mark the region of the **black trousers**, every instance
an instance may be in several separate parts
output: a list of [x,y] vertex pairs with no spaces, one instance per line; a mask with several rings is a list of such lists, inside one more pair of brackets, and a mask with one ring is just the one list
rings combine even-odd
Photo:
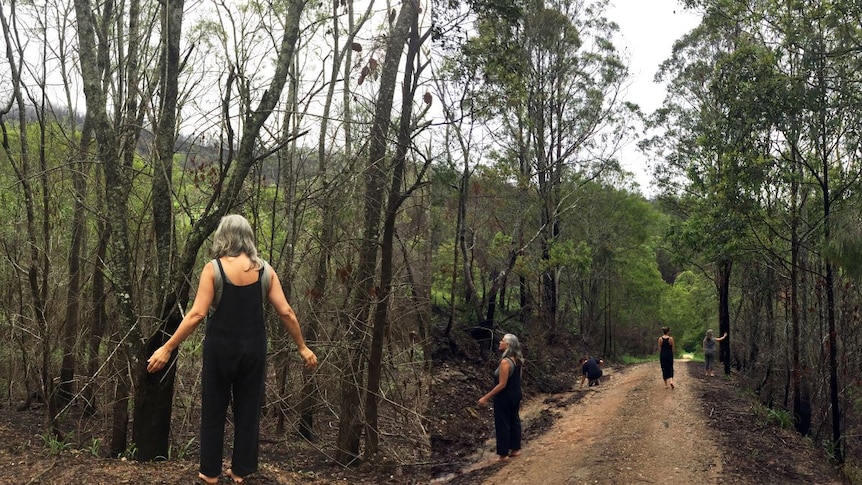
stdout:
[[234,438],[231,469],[235,475],[244,476],[257,471],[260,412],[263,398],[266,363],[266,339],[256,338],[237,340],[208,331],[204,344],[202,379],[202,400],[200,438],[201,445],[200,458],[200,472],[209,477],[215,477],[221,475],[227,407],[232,401],[234,428]]
[[498,456],[507,456],[512,451],[521,449],[522,426],[519,415],[520,397],[501,395],[494,396],[494,416],[497,450]]

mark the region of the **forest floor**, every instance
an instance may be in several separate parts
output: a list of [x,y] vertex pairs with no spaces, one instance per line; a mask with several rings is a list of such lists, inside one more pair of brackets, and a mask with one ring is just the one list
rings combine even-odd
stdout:
[[[424,463],[363,465],[353,468],[334,467],[327,456],[298,441],[261,440],[261,470],[244,481],[250,484],[409,484],[428,483],[453,485],[509,483],[514,484],[609,484],[662,483],[769,484],[773,483],[846,484],[820,447],[768,421],[768,413],[731,378],[703,376],[701,363],[676,361],[676,389],[664,388],[657,362],[608,369],[599,387],[530,394],[523,403],[524,441],[522,455],[502,462],[495,459],[491,409],[474,407],[475,400],[488,389],[479,373],[444,370],[435,385],[446,390],[441,401],[431,403],[436,415],[430,418],[431,458]],[[85,450],[68,449],[51,454],[42,437],[42,410],[18,411],[3,406],[0,411],[0,484],[176,484],[197,483],[196,455],[151,464],[97,457]],[[444,396],[460,396],[456,401]]]

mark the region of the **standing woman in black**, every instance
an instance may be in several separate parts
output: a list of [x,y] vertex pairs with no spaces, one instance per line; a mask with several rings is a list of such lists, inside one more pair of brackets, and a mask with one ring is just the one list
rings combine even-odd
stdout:
[[503,352],[500,362],[494,374],[495,378],[495,386],[486,394],[479,399],[478,404],[483,407],[493,398],[495,428],[497,447],[497,455],[501,461],[521,454],[521,435],[522,429],[519,415],[520,403],[522,398],[521,383],[523,360],[520,344],[516,336],[512,334],[507,334],[502,337],[497,348]]
[[264,300],[269,301],[297,346],[300,355],[308,368],[317,365],[317,357],[305,344],[296,315],[286,299],[277,274],[269,265],[259,258],[252,229],[247,220],[239,215],[228,215],[222,218],[213,238],[213,260],[204,265],[193,305],[171,338],[149,358],[147,370],[152,373],[159,371],[168,363],[174,350],[206,319],[206,336],[203,347],[202,396],[200,439],[201,444],[199,478],[206,484],[217,484],[222,471],[222,452],[227,409],[232,404],[234,428],[234,443],[231,467],[225,473],[235,482],[241,482],[248,475],[258,471],[259,425],[266,370],[267,335],[263,309]]
[[673,379],[674,375],[673,365],[674,355],[674,339],[669,335],[670,331],[669,327],[666,326],[662,328],[663,335],[658,339],[658,343],[660,351],[660,363],[662,371],[662,376],[664,380],[666,389],[669,385],[672,390],[674,387]]

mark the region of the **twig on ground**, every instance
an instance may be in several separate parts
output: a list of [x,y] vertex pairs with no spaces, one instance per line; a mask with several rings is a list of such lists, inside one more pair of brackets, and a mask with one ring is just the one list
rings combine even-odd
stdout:
[[41,483],[40,478],[53,468],[57,464],[58,460],[54,459],[51,464],[39,473],[30,479],[27,483],[28,485],[35,483]]

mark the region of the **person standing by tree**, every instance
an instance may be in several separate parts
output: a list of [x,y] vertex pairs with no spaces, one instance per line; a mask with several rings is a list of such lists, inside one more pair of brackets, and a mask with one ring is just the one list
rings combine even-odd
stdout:
[[715,358],[717,344],[716,342],[724,340],[727,336],[726,331],[723,336],[718,338],[713,338],[713,330],[708,329],[705,337],[703,341],[703,345],[705,362],[705,372],[707,376],[714,376],[713,366]]
[[670,329],[667,325],[662,328],[663,335],[658,338],[658,342],[662,375],[666,389],[668,386],[673,390],[675,386],[673,380],[674,375],[673,362],[675,353],[674,340],[670,335]]
[[500,362],[494,373],[495,379],[495,386],[477,401],[480,406],[484,406],[493,398],[497,454],[501,461],[521,454],[521,437],[522,429],[519,415],[520,403],[522,398],[521,383],[521,377],[523,365],[523,358],[519,341],[515,335],[507,334],[502,337],[497,348],[503,352]]
[[207,321],[203,355],[201,424],[200,437],[201,444],[199,477],[204,483],[217,484],[222,468],[222,454],[227,408],[233,398],[234,438],[232,463],[226,474],[237,483],[258,469],[259,424],[266,369],[267,335],[263,309],[264,294],[274,307],[308,367],[316,367],[317,357],[305,344],[296,315],[284,296],[281,284],[275,271],[258,256],[253,232],[247,220],[239,215],[228,215],[222,218],[213,239],[214,260],[204,266],[192,308],[185,316],[173,336],[148,359],[148,373],[159,372],[170,360],[172,354],[206,317]]

